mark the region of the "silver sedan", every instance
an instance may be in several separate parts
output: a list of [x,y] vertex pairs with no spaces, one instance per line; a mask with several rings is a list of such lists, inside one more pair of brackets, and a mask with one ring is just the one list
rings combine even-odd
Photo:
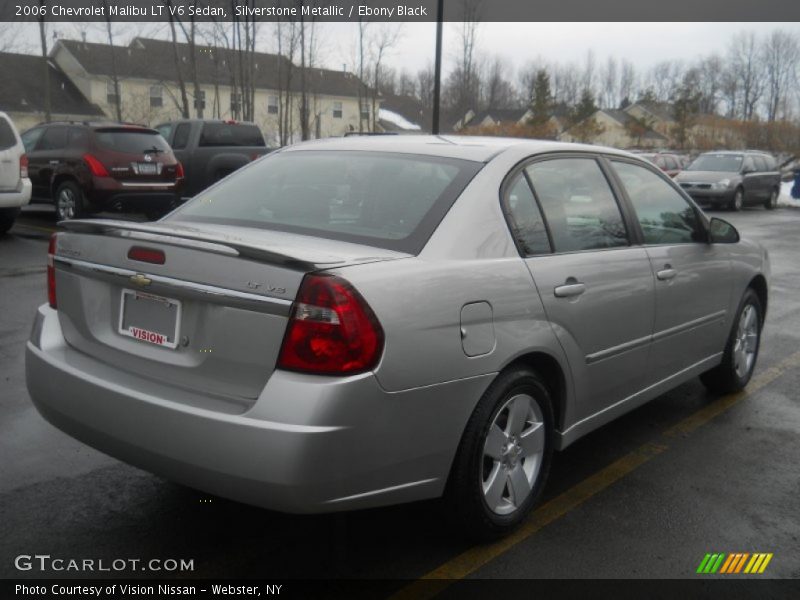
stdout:
[[632,154],[599,147],[521,140],[412,136],[329,140],[297,145],[272,154],[231,175],[158,222],[147,224],[107,220],[70,221],[51,239],[48,278],[49,302],[38,309],[27,351],[27,384],[36,407],[48,421],[81,441],[133,465],[214,494],[286,512],[310,513],[356,509],[443,496],[447,515],[472,535],[492,539],[519,525],[541,494],[553,455],[587,433],[697,375],[717,394],[742,389],[754,371],[768,298],[769,263],[766,252],[720,219],[708,219],[684,192],[654,166]]

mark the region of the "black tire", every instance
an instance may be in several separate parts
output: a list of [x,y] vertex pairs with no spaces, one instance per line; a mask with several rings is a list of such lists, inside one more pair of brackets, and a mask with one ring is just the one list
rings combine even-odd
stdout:
[[731,200],[729,204],[729,209],[732,211],[738,212],[742,210],[744,206],[744,192],[743,188],[739,187],[735,191],[734,196]]
[[56,207],[56,213],[58,221],[82,218],[87,212],[87,205],[85,197],[79,185],[73,181],[65,181],[57,187],[54,197],[54,203]]
[[20,208],[4,208],[0,210],[0,235],[3,235],[11,229],[20,211]]
[[764,205],[767,210],[773,210],[777,208],[777,203],[779,194],[777,190],[773,189],[770,193],[770,197],[765,201]]
[[[483,395],[468,422],[463,435],[450,473],[443,500],[443,506],[446,518],[458,533],[472,539],[487,541],[499,538],[509,533],[523,521],[539,499],[550,469],[554,444],[554,422],[551,396],[546,386],[536,373],[524,367],[517,367],[505,371],[498,376]],[[530,491],[525,500],[508,514],[499,514],[490,508],[484,496],[483,486],[485,469],[484,445],[490,429],[501,411],[511,399],[523,394],[533,399],[540,413],[544,437],[544,447],[538,458],[538,468],[530,485]],[[510,493],[510,488],[504,488],[503,494]],[[520,461],[519,466],[526,464]]]
[[[758,296],[752,288],[748,288],[741,300],[726,344],[721,363],[716,367],[704,373],[700,377],[702,382],[709,391],[720,394],[732,393],[742,390],[748,383],[756,366],[764,317],[763,309]],[[749,305],[756,310],[757,335],[752,363],[745,373],[736,372],[736,352],[740,323],[743,314]]]

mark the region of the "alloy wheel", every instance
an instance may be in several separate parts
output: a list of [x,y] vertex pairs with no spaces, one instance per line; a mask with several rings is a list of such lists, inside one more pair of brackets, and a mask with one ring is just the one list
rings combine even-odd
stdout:
[[755,356],[758,348],[759,330],[759,321],[756,309],[752,304],[747,304],[741,314],[740,317],[733,349],[733,354],[734,368],[738,377],[743,378],[747,376],[752,368],[755,361]]
[[545,447],[545,430],[544,419],[539,405],[529,394],[519,394],[510,398],[495,415],[485,439],[483,452],[482,487],[485,501],[489,509],[496,514],[505,515],[512,513],[522,505],[531,493],[540,471]]
[[59,191],[57,202],[57,213],[60,220],[67,220],[75,218],[76,204],[75,192],[67,186]]

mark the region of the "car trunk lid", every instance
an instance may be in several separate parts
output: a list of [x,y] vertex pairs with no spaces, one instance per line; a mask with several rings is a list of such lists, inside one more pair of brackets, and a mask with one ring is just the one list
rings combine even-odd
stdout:
[[66,222],[67,232],[58,236],[56,251],[56,284],[60,322],[67,342],[78,350],[126,371],[202,393],[237,399],[246,406],[255,400],[274,369],[294,299],[305,274],[317,270],[409,256],[397,252],[300,235],[227,226],[148,224],[106,220]]

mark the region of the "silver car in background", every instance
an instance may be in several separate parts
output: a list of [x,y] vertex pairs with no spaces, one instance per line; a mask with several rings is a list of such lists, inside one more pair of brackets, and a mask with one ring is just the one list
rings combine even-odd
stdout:
[[754,370],[767,303],[769,268],[767,253],[720,219],[708,219],[683,191],[653,165],[623,151],[562,143],[479,138],[403,136],[315,141],[280,150],[238,171],[158,222],[150,224],[103,220],[70,221],[51,241],[48,275],[49,302],[38,309],[27,351],[27,384],[34,403],[48,421],[81,441],[129,463],[207,492],[280,511],[310,513],[356,509],[444,496],[446,514],[473,536],[492,539],[519,524],[540,496],[555,450],[695,376],[718,394],[743,388]]

